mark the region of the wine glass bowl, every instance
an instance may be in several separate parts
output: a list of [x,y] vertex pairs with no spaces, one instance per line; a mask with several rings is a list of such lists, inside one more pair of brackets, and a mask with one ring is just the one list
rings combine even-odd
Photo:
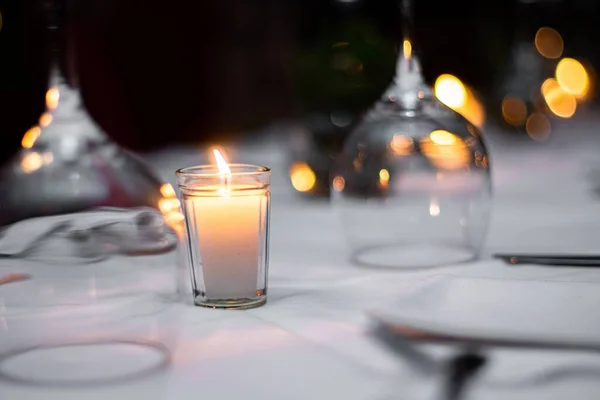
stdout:
[[351,248],[353,262],[358,265],[385,268],[417,268],[451,264],[472,260],[479,255],[487,229],[491,200],[491,182],[488,156],[481,132],[462,116],[444,105],[434,97],[431,88],[425,84],[408,27],[412,25],[410,0],[406,0],[402,3],[405,20],[405,37],[397,62],[395,78],[385,93],[349,135],[334,166],[331,181],[332,202],[339,216]]
[[431,98],[423,109],[415,112],[402,111],[392,102],[382,105],[380,110],[363,121],[349,137],[335,166],[332,181],[332,197],[353,251],[353,261],[360,265],[387,267],[419,267],[466,261],[474,258],[478,255],[487,227],[491,189],[488,156],[478,130],[463,118]]

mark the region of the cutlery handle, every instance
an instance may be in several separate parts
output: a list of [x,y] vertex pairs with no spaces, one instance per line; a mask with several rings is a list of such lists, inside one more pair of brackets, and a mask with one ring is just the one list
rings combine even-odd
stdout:
[[600,256],[592,255],[594,256],[556,255],[519,255],[515,254],[511,255],[507,254],[495,254],[494,258],[500,259],[511,265],[528,264],[551,266],[566,266],[589,267],[600,267]]
[[459,400],[464,392],[467,386],[484,365],[486,362],[486,358],[482,355],[475,353],[467,352],[465,353],[459,354],[451,359],[448,364],[448,371],[446,375],[446,381],[442,399],[447,400]]

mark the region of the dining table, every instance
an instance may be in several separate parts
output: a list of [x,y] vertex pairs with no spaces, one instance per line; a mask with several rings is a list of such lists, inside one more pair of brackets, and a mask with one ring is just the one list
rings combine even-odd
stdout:
[[[600,171],[598,121],[583,118],[558,123],[547,141],[540,143],[515,135],[509,135],[492,126],[484,130],[488,144],[493,187],[493,206],[484,251],[478,259],[465,263],[410,270],[364,268],[351,263],[342,223],[328,199],[299,194],[290,186],[288,169],[290,160],[285,124],[275,124],[238,142],[219,143],[231,161],[263,165],[272,168],[270,250],[267,305],[249,310],[220,310],[193,306],[191,290],[185,285],[164,311],[173,315],[171,330],[177,333],[168,368],[140,379],[93,387],[48,387],[0,380],[0,400],[131,399],[287,400],[326,399],[362,400],[405,399],[439,399],[440,377],[418,371],[411,360],[392,351],[374,333],[373,311],[403,307],[400,298],[436,275],[522,282],[530,296],[535,296],[536,282],[583,282],[600,285],[600,268],[522,264],[513,266],[491,256],[496,253],[600,254]],[[464,399],[489,400],[509,398],[513,400],[592,399],[600,392],[600,354],[589,351],[490,347],[483,348],[487,362],[464,393]],[[175,145],[142,155],[163,181],[176,186],[174,171],[181,167],[212,162],[205,145]],[[461,344],[423,343],[416,341],[409,344],[441,361],[460,350]],[[0,317],[0,341],[21,332],[4,328]],[[113,360],[116,365],[129,363],[131,356]],[[485,293],[471,292],[473,305]],[[148,255],[139,259],[141,263],[160,255]],[[18,266],[21,260],[0,260]],[[595,328],[600,342],[600,323]],[[551,318],[563,318],[559,311]]]

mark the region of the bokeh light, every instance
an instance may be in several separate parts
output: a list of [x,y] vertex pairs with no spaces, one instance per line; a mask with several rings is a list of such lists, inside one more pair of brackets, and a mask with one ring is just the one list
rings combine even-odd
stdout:
[[587,93],[589,88],[590,82],[589,76],[584,66],[577,60],[570,58],[564,58],[557,65],[555,74],[557,82],[564,91],[576,97],[584,97]]
[[47,165],[52,163],[54,159],[54,156],[52,152],[46,152],[42,154],[43,163]]
[[439,215],[440,213],[440,208],[438,200],[434,198],[433,197],[430,201],[429,212],[430,216],[432,216],[434,217]]
[[522,125],[525,121],[527,117],[527,108],[523,100],[515,96],[507,95],[502,101],[501,108],[503,117],[507,123],[517,126]]
[[47,108],[51,110],[55,109],[58,105],[60,96],[60,94],[57,88],[50,88],[46,93],[46,104]]
[[483,106],[470,89],[466,87],[467,93],[467,100],[465,105],[456,110],[459,113],[464,117],[470,122],[481,129],[485,121],[485,111]]
[[550,134],[551,130],[551,126],[550,122],[546,116],[541,113],[536,113],[531,114],[527,119],[526,124],[526,131],[529,136],[534,140],[539,141],[543,141],[547,139]]
[[412,45],[410,41],[408,40],[404,40],[403,43],[403,53],[406,60],[408,60],[411,58],[412,52]]
[[389,182],[390,176],[389,171],[386,169],[381,169],[379,173],[379,176],[380,182]]
[[170,183],[165,183],[160,187],[160,191],[163,196],[167,198],[172,198],[176,197],[176,193],[173,187]]
[[44,112],[40,117],[38,122],[41,128],[44,128],[48,126],[52,122],[53,118],[51,114],[47,112]]
[[394,136],[390,144],[390,147],[394,154],[400,156],[406,156],[412,154],[414,148],[414,144],[413,139],[405,135],[398,134]]
[[21,170],[25,173],[31,173],[39,169],[43,165],[44,161],[43,157],[37,152],[32,152],[25,155],[21,161]]
[[436,79],[434,86],[434,92],[436,97],[444,104],[453,109],[461,107],[465,104],[467,96],[466,88],[460,80],[454,76],[449,74],[442,74]]
[[439,130],[431,132],[430,136],[421,140],[420,145],[421,151],[430,161],[435,167],[446,170],[457,170],[467,168],[471,161],[471,152],[466,143],[459,137],[447,131]]
[[551,59],[555,59],[560,57],[563,53],[564,43],[562,38],[560,34],[555,30],[551,28],[547,27],[541,27],[537,32],[535,38],[535,45],[540,54],[545,57]]
[[35,143],[39,137],[41,133],[41,130],[39,126],[34,126],[25,132],[21,142],[22,147],[28,149],[32,148]]
[[542,94],[551,112],[562,118],[570,118],[575,112],[577,107],[577,103],[575,98],[572,94],[565,92],[555,78],[548,78],[543,83],[541,89]]
[[450,145],[455,143],[457,139],[457,137],[453,134],[447,131],[443,130],[436,130],[431,132],[429,136],[430,136],[431,141],[439,145]]
[[345,186],[345,180],[344,178],[340,176],[335,176],[337,177],[334,177],[332,184],[334,190],[338,192],[340,192],[344,190]]
[[389,184],[390,176],[389,171],[386,169],[381,169],[379,172],[379,187],[384,189],[388,188]]
[[172,212],[172,204],[170,200],[170,199],[165,198],[161,198],[158,203],[159,209],[163,214],[168,214],[171,210]]
[[439,76],[434,85],[434,92],[437,98],[448,107],[460,114],[473,124],[481,128],[485,120],[485,111],[481,103],[470,89],[465,86],[457,77],[449,74],[444,74]]
[[316,176],[314,172],[309,165],[304,162],[296,162],[291,166],[290,171],[290,178],[292,185],[294,189],[300,192],[306,192],[311,190],[315,186],[316,180]]

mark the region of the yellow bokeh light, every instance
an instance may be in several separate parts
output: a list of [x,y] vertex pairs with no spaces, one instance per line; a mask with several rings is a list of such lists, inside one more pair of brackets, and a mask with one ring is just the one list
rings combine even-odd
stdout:
[[400,156],[404,156],[412,154],[414,148],[414,144],[413,139],[405,135],[401,135],[399,134],[394,136],[390,144],[390,148],[396,155]]
[[161,198],[158,203],[159,210],[164,214],[168,214],[169,212],[173,211],[173,205],[170,199],[165,198]]
[[379,172],[379,187],[383,189],[387,189],[389,185],[390,175],[388,170],[386,169],[381,169]]
[[410,60],[412,53],[412,45],[410,41],[408,40],[404,40],[403,43],[403,53],[406,60]]
[[176,198],[172,198],[170,199],[171,205],[172,210],[179,210],[181,205],[180,201]]
[[481,103],[469,88],[468,88],[455,76],[448,74],[443,74],[438,77],[434,85],[434,92],[437,98],[444,104],[464,117],[473,124],[481,128],[485,120],[485,110]]
[[43,158],[38,152],[32,152],[25,155],[21,161],[21,170],[25,173],[31,173],[37,170],[42,166],[44,162]]
[[290,169],[290,178],[292,185],[297,191],[302,192],[306,192],[311,190],[315,186],[316,182],[316,176],[314,172],[309,165],[304,162],[298,162],[294,163]]
[[459,137],[447,131],[438,130],[433,132],[427,137],[421,140],[420,145],[421,151],[430,161],[435,167],[446,170],[457,170],[465,168],[470,164],[472,158],[470,149],[465,142]]
[[439,145],[451,145],[455,143],[457,139],[456,135],[444,130],[436,130],[431,132],[429,136],[430,136],[431,141]]
[[381,169],[379,173],[379,178],[381,183],[388,182],[389,182],[390,176],[389,171],[386,169]]
[[47,108],[51,110],[55,109],[58,105],[60,96],[60,94],[57,88],[50,88],[46,93],[46,104]]
[[32,148],[35,143],[39,137],[41,133],[41,131],[40,127],[36,126],[35,126],[26,131],[22,139],[21,143],[22,147],[27,149]]
[[181,212],[173,211],[166,214],[165,217],[166,222],[169,227],[174,230],[178,237],[178,238],[182,239],[184,236],[184,223],[185,217]]
[[527,118],[526,125],[526,131],[529,136],[533,139],[537,141],[543,141],[547,139],[550,133],[551,129],[550,122],[546,116],[541,113],[533,113]]
[[537,31],[534,42],[537,49],[541,55],[547,58],[554,59],[559,58],[562,54],[564,46],[563,40],[560,34],[555,30],[551,28],[547,27],[542,27]]
[[176,193],[173,188],[171,184],[167,183],[163,183],[165,184],[161,185],[160,190],[161,194],[166,198],[171,198],[176,197]]
[[570,58],[563,58],[558,64],[556,68],[555,75],[557,81],[560,86],[565,92],[573,95],[576,97],[584,97],[587,93],[589,88],[590,82],[589,76],[584,66],[577,60]]
[[502,114],[506,122],[510,124],[518,126],[524,123],[527,117],[527,108],[523,100],[515,96],[507,95],[502,101],[501,110],[502,108]]
[[466,88],[467,94],[467,99],[465,104],[461,107],[455,110],[468,120],[470,122],[478,127],[482,127],[485,121],[485,111],[483,106],[479,100],[475,96],[468,88]]
[[344,190],[345,186],[345,180],[344,178],[340,176],[335,176],[337,177],[334,177],[332,184],[334,190],[338,192],[340,192]]
[[52,122],[53,118],[51,114],[47,112],[45,112],[40,116],[39,123],[40,127],[43,128],[47,127]]
[[171,212],[179,212],[180,206],[181,205],[179,200],[174,198],[161,198],[158,203],[159,210],[165,215],[169,214]]
[[544,97],[548,96],[551,91],[556,90],[556,89],[561,90],[560,86],[559,86],[557,81],[553,78],[547,78],[542,84],[540,89],[542,94]]
[[577,107],[577,103],[575,98],[572,94],[565,92],[554,78],[548,78],[543,83],[541,89],[542,94],[551,112],[562,118],[570,118],[575,112]]
[[454,109],[462,106],[465,104],[467,96],[467,92],[462,82],[454,76],[449,74],[442,74],[437,79],[434,85],[435,96],[443,103],[449,107]]

